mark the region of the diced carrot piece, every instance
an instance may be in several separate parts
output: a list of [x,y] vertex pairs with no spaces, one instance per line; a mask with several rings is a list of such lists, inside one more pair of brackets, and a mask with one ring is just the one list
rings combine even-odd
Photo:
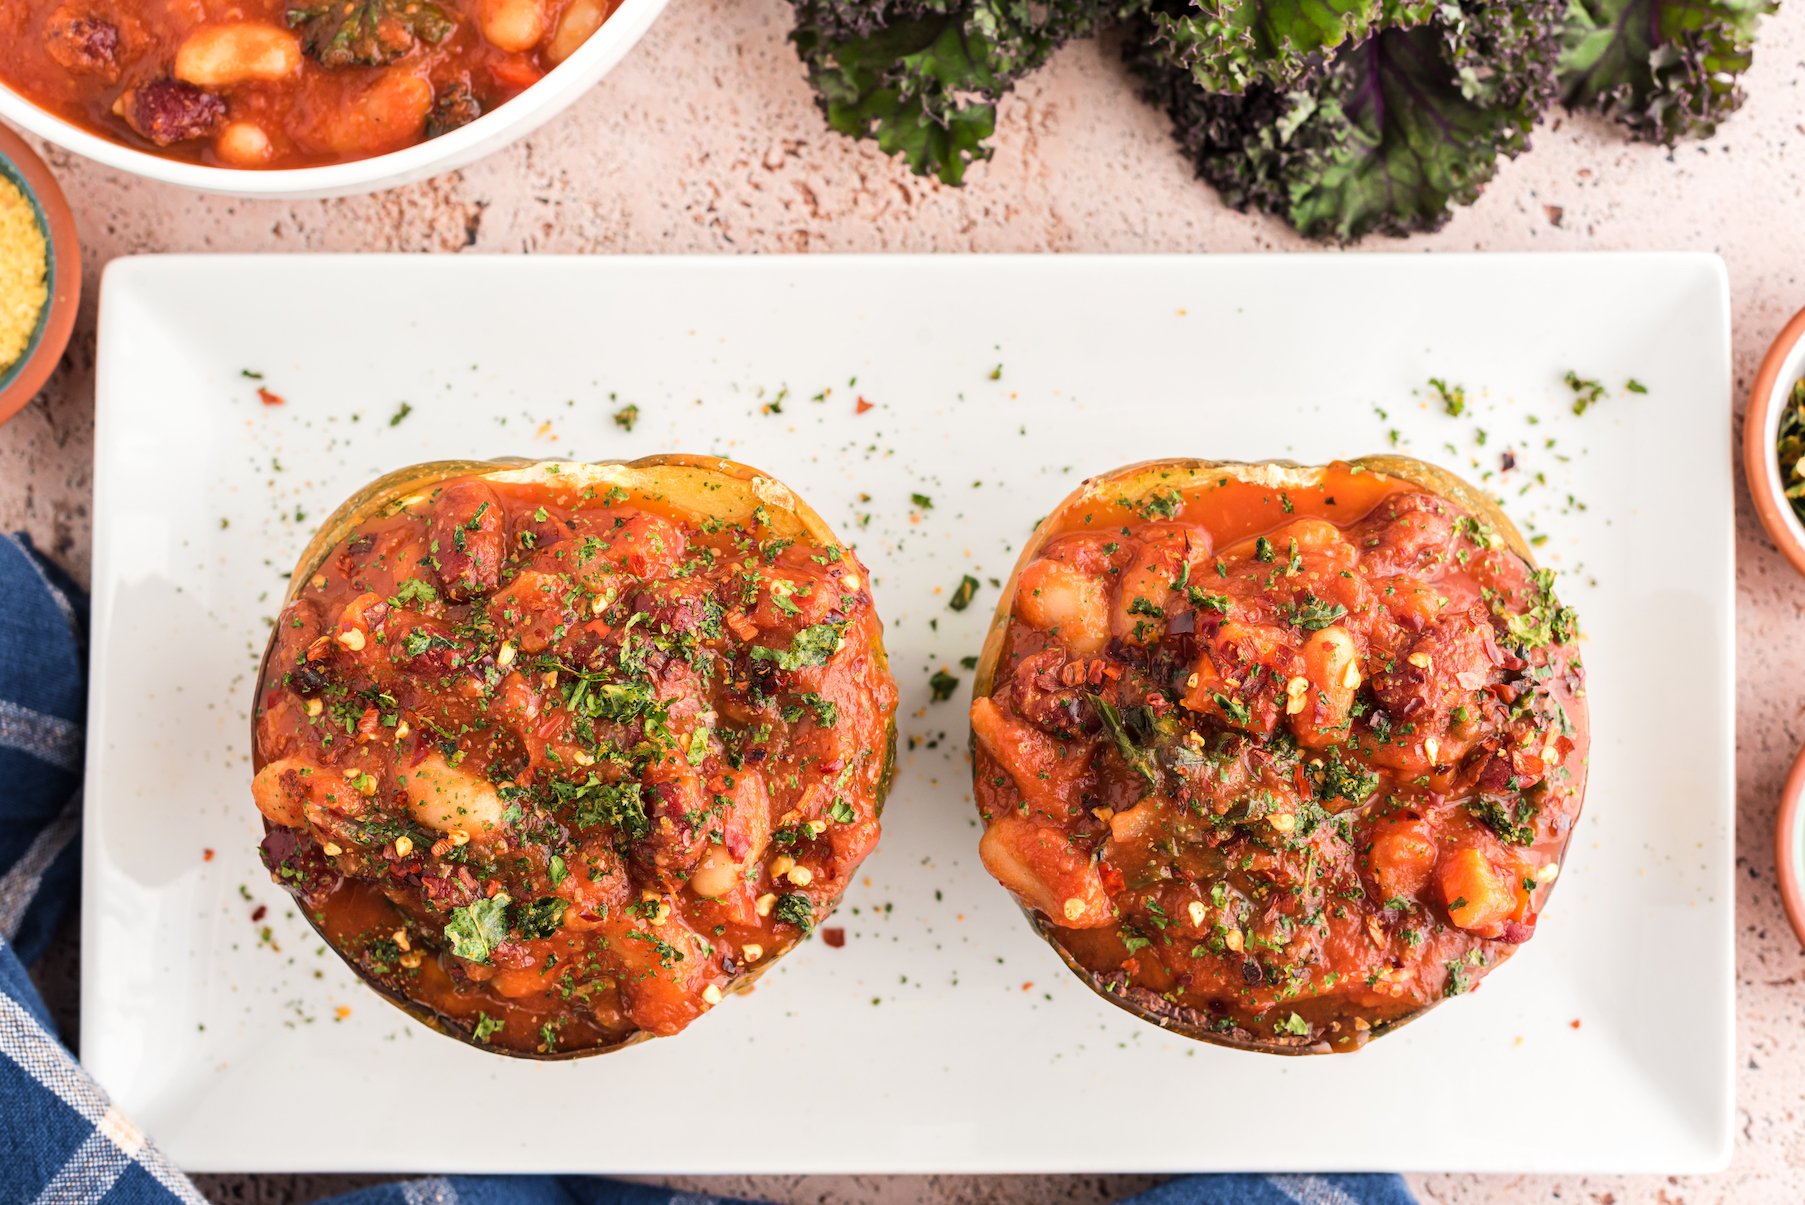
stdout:
[[1438,848],[1422,822],[1398,821],[1383,825],[1373,839],[1370,858],[1374,878],[1385,898],[1415,900],[1427,882],[1434,869]]
[[1438,878],[1453,923],[1460,928],[1486,936],[1495,936],[1503,921],[1516,912],[1518,901],[1513,886],[1478,849],[1463,848],[1443,859],[1438,869]]

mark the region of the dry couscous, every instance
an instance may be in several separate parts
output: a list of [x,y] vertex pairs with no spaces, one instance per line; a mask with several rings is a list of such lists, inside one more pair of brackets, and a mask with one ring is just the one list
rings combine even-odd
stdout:
[[45,235],[33,204],[13,182],[0,177],[0,374],[12,367],[26,351],[48,299],[48,255]]

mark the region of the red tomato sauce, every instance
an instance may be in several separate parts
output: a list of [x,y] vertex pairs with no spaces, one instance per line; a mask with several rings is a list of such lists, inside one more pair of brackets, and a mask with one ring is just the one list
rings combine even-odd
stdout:
[[130,0],[0,0],[0,80],[39,106],[109,140],[170,158],[236,168],[292,168],[345,162],[394,151],[461,126],[517,95],[568,56],[618,7],[620,0]]
[[268,825],[263,859],[337,951],[370,983],[451,1031],[513,1054],[567,1054],[606,1048],[632,1036],[674,1034],[809,933],[832,908],[877,840],[896,700],[864,568],[850,550],[676,512],[651,495],[558,484],[506,484],[467,476],[362,524],[335,547],[278,618],[255,706],[255,799]]
[[1553,597],[1551,575],[1536,572],[1479,518],[1404,481],[1338,464],[1305,489],[1227,480],[1072,509],[1020,573],[991,690],[973,703],[975,781],[985,863],[1094,985],[1138,1011],[1228,1043],[1282,1050],[1344,1050],[1477,983],[1532,935],[1582,802],[1589,735],[1574,615]]

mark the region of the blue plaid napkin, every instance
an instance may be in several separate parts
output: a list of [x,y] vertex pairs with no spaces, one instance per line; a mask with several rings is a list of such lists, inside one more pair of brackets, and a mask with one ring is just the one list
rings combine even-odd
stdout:
[[[25,968],[42,953],[77,886],[85,681],[86,600],[72,582],[36,553],[25,536],[0,537],[0,1027],[0,1205],[29,1202],[204,1203],[194,1185],[112,1105],[60,1042]],[[340,1205],[702,1205],[725,1199],[594,1178],[539,1177],[456,1177],[406,1181],[369,1188],[337,1199]],[[1222,1175],[1180,1178],[1133,1198],[1134,1205],[1415,1205],[1398,1177],[1367,1175]]]

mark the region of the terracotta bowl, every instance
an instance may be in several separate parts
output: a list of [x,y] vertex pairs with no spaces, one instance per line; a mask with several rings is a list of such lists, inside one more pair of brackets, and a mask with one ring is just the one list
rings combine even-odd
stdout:
[[1805,530],[1784,493],[1784,483],[1776,452],[1776,438],[1779,422],[1795,382],[1805,376],[1805,308],[1791,318],[1772,342],[1760,366],[1750,393],[1743,429],[1743,458],[1747,484],[1760,521],[1778,548],[1800,574],[1805,574]]
[[1805,750],[1802,750],[1792,767],[1782,792],[1775,836],[1777,879],[1787,915],[1801,943],[1805,945]]
[[46,237],[48,260],[48,298],[36,329],[17,363],[0,369],[0,424],[6,421],[31,401],[56,367],[71,337],[82,287],[80,253],[73,216],[61,190],[40,157],[12,130],[0,125],[0,175],[18,187],[34,207]]

